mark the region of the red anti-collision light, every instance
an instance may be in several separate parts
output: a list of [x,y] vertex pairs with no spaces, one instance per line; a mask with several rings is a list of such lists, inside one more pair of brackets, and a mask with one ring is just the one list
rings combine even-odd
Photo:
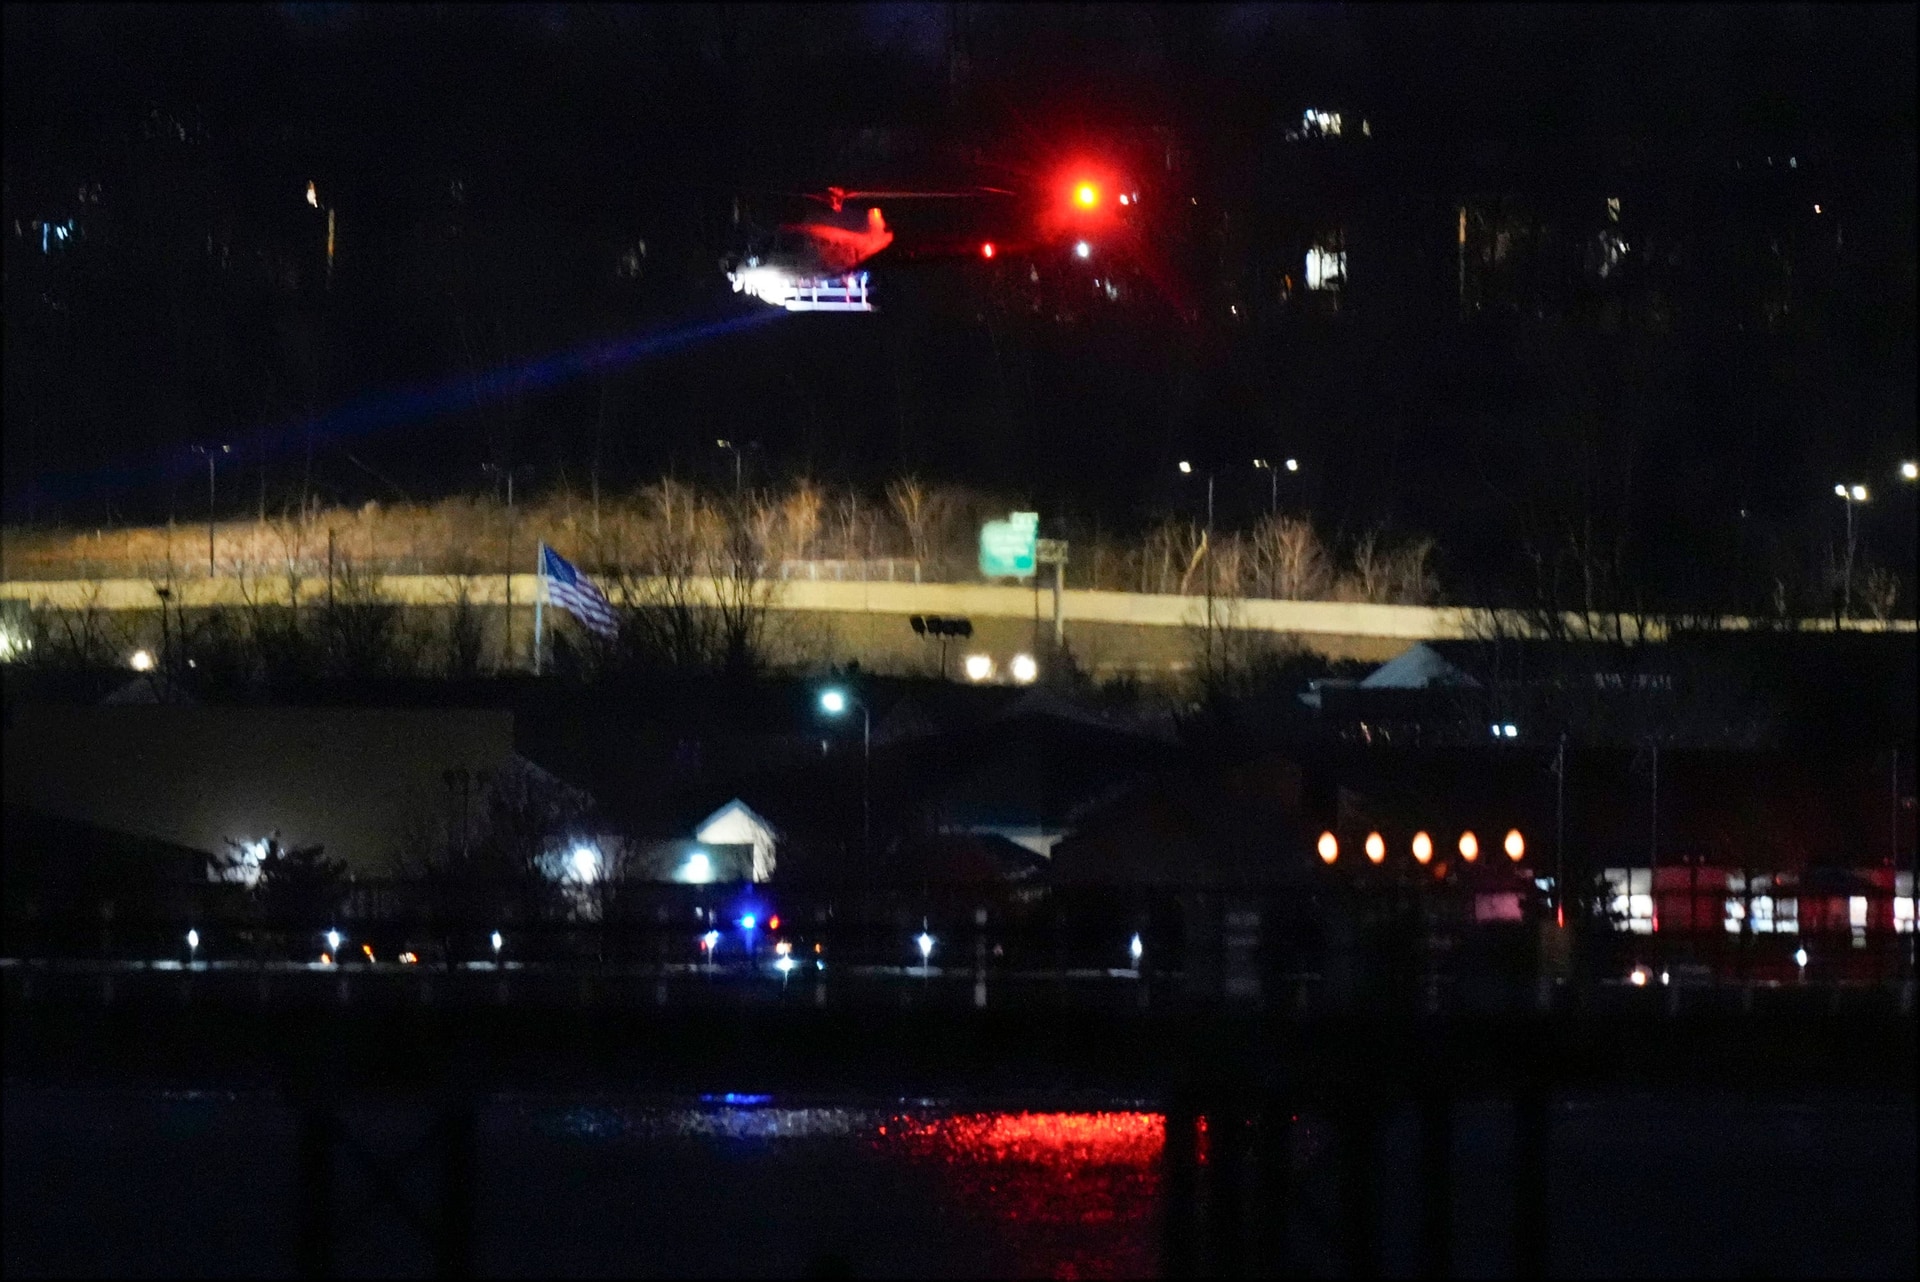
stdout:
[[991,242],[985,242],[981,248],[981,253],[984,258],[990,259],[994,257],[996,252],[996,246]]

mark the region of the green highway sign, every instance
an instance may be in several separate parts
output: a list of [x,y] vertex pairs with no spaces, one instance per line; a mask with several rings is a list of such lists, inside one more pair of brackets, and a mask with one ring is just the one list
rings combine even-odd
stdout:
[[985,522],[981,529],[979,551],[979,567],[984,577],[1032,577],[1036,571],[1038,514],[1030,512],[1011,513],[1007,520]]

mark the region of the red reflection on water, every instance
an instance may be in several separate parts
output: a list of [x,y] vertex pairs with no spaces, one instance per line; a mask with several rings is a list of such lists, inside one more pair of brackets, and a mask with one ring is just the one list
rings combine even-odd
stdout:
[[901,1152],[914,1162],[935,1164],[954,1205],[969,1218],[991,1221],[1018,1271],[1029,1276],[1076,1277],[1145,1276],[1157,1269],[1158,1162],[1164,1143],[1164,1116],[1145,1112],[1055,1113],[1021,1112],[895,1118],[892,1127],[880,1127],[878,1144]]

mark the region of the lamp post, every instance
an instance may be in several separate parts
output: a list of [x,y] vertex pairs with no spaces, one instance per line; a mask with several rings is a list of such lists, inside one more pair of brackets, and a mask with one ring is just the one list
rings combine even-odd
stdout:
[[1843,575],[1843,614],[1850,619],[1851,613],[1851,578],[1856,547],[1855,536],[1854,505],[1868,501],[1869,493],[1866,486],[1859,484],[1835,484],[1834,494],[1844,500],[1846,515],[1846,551]]
[[834,687],[822,691],[819,697],[819,708],[829,716],[837,717],[846,712],[849,707],[857,704],[861,712],[863,727],[862,790],[862,842],[863,862],[870,873],[871,839],[870,802],[870,755],[871,733],[870,710],[866,701],[842,688]]
[[1270,480],[1270,516],[1277,514],[1277,471],[1269,460],[1262,458],[1256,458],[1252,460],[1254,469],[1268,471]]
[[513,540],[515,520],[514,483],[517,474],[530,474],[533,470],[531,465],[503,466],[492,464],[482,464],[482,471],[495,477],[505,476],[508,513],[505,584],[506,608],[504,647],[508,665],[512,664],[512,597],[511,588],[513,557]]
[[1266,458],[1256,458],[1251,461],[1254,469],[1268,471],[1270,480],[1270,515],[1277,515],[1277,495],[1278,473],[1282,468],[1290,473],[1297,473],[1299,469],[1298,459],[1289,457],[1278,465]]
[[759,448],[758,442],[746,442],[744,446],[729,439],[716,439],[715,444],[718,449],[730,452],[733,456],[735,476],[735,495],[737,500],[743,492],[743,451]]
[[[1214,474],[1210,469],[1207,474],[1207,509],[1204,545],[1205,552],[1206,630],[1206,652],[1208,675],[1211,680],[1214,622],[1212,556],[1212,543],[1214,519]],[[1183,460],[1177,465],[1182,475],[1191,475],[1194,469],[1189,461]]]
[[215,574],[215,496],[216,492],[215,463],[218,455],[231,453],[231,446],[227,444],[207,445],[196,444],[191,447],[195,453],[205,457],[207,463],[209,487],[208,540],[210,580]]

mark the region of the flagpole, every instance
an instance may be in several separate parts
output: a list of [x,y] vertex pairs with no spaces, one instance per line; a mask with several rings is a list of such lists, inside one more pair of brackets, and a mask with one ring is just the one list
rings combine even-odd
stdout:
[[545,547],[542,541],[537,544],[536,589],[534,629],[533,664],[533,672],[537,678],[541,673],[541,656],[543,640],[543,607],[546,594],[544,569],[545,561]]

